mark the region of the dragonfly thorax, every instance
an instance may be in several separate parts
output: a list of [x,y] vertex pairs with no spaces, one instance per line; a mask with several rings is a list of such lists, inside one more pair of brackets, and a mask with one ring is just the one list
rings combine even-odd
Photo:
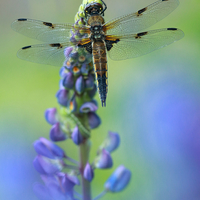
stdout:
[[95,26],[91,26],[90,31],[91,29],[91,39],[94,40],[103,40],[105,36],[104,35],[102,30],[102,26],[101,25],[97,25]]

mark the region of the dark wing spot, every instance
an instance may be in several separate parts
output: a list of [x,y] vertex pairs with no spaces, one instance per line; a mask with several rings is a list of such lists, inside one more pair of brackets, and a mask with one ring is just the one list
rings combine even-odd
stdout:
[[139,16],[148,9],[146,8],[148,7],[146,7],[142,9],[137,12],[137,16]]
[[161,0],[164,1],[169,1],[167,0]]
[[149,32],[140,32],[142,33],[138,33],[137,36],[140,37],[147,34]]
[[92,54],[92,49],[91,42],[88,43],[83,45],[79,44],[77,45],[80,47],[84,47],[88,52],[88,53]]
[[42,23],[46,26],[50,26],[48,27],[54,28],[54,25],[52,23],[46,22],[44,22]]
[[54,43],[49,45],[52,47],[62,48],[62,45],[59,43]]
[[121,40],[119,39],[115,39],[114,41],[110,40],[105,40],[106,44],[107,51],[110,51],[113,46],[114,43],[117,43]]
[[149,32],[143,32],[136,34],[135,39],[141,38],[141,36],[143,36],[147,34]]
[[32,47],[30,46],[26,46],[21,48],[24,50]]
[[27,19],[25,18],[19,18],[18,21],[27,21]]
[[167,28],[167,30],[177,30],[177,28]]

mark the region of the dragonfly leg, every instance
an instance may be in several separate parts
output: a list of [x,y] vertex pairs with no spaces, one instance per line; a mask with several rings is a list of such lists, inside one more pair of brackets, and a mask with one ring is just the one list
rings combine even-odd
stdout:
[[101,0],[105,7],[101,12],[100,15],[101,13],[104,17],[104,13],[107,8],[107,6],[103,0]]

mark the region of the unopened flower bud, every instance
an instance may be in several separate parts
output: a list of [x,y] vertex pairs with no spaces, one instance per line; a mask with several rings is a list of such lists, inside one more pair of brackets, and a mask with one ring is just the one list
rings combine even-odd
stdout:
[[131,173],[130,170],[129,170],[122,165],[118,167],[110,177],[109,177],[104,186],[106,190],[110,191],[111,192],[118,192],[122,190],[127,186],[129,182],[131,177]]
[[87,75],[89,70],[89,65],[88,65],[84,63],[85,64],[82,64],[81,68],[81,72],[83,75]]
[[63,79],[60,79],[59,82],[59,89],[61,90],[66,88],[63,86]]
[[70,72],[68,72],[65,76],[63,80],[63,86],[67,89],[72,89],[74,85],[74,81],[73,74]]
[[107,169],[105,168],[110,168],[114,165],[113,164],[112,158],[109,152],[104,149],[103,149],[96,159],[95,158],[95,162],[94,163],[96,168]]
[[78,128],[78,126],[76,126],[73,131],[71,137],[73,141],[76,145],[80,145],[78,144],[82,143],[83,139],[83,137],[80,132]]
[[84,169],[84,175],[83,173],[84,178],[90,182],[91,182],[94,176],[94,172],[90,164],[88,163],[87,163]]
[[94,88],[94,79],[92,75],[91,76],[91,73],[85,81],[85,85],[86,89],[91,90]]
[[52,142],[48,140],[45,138],[40,138],[40,139],[35,141],[34,143],[34,147],[37,153],[43,156],[47,157],[51,159],[57,158],[61,158],[65,157],[65,154],[63,150],[58,146]]
[[88,94],[91,99],[94,98],[95,95],[97,91],[97,87],[96,84],[94,84],[93,89],[87,91]]
[[69,101],[68,97],[69,99],[68,94],[68,90],[64,89],[60,89],[57,93],[56,95],[58,103],[62,105],[63,106],[67,106],[68,104],[68,99]]
[[109,152],[111,153],[113,151],[118,148],[118,147],[120,143],[120,138],[118,133],[110,132],[108,132],[108,136],[107,137],[102,144],[99,149],[99,150],[104,149],[105,149]]
[[59,123],[55,123],[57,124],[53,125],[50,131],[50,138],[51,140],[56,142],[57,141],[62,141],[66,139],[67,139],[67,137],[65,133],[64,133],[60,127],[60,124]]
[[68,72],[68,71],[65,67],[64,65],[60,70],[59,74],[61,78],[64,78]]
[[45,113],[45,118],[48,123],[52,125],[56,123],[57,121],[56,117],[57,109],[55,108],[50,108],[46,110]]
[[93,112],[89,112],[88,115],[88,119],[90,128],[92,129],[96,128],[101,124],[101,120],[97,114]]
[[78,77],[75,85],[76,90],[78,93],[79,94],[80,94],[84,91],[85,87],[84,79],[83,76],[79,76],[81,77]]

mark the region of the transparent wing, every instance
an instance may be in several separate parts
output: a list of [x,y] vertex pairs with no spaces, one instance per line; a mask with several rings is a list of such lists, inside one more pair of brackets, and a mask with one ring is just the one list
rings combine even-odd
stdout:
[[118,38],[119,42],[113,44],[113,46],[109,52],[108,50],[108,54],[111,59],[116,60],[123,60],[132,58],[144,55],[145,54],[149,53],[157,49],[159,49],[168,45],[180,39],[184,36],[184,34],[181,30],[174,28],[165,28],[163,29],[153,30],[145,32],[138,33],[136,34],[132,34],[121,36],[112,36],[110,37]]
[[42,41],[47,42],[65,42],[69,40],[69,34],[71,29],[75,29],[78,30],[82,29],[82,31],[88,32],[89,29],[86,26],[76,27],[72,24],[54,24],[49,22],[45,22],[37,20],[21,18],[14,21],[11,26],[13,30],[22,34],[28,37]]
[[17,56],[22,59],[25,60],[32,62],[38,63],[51,65],[56,66],[62,66],[65,59],[64,54],[64,50],[68,45],[69,47],[69,43],[53,43],[51,44],[41,44],[28,46],[24,47],[18,51]]
[[104,24],[104,28],[109,35],[120,35],[121,33],[125,34],[136,33],[149,27],[164,18],[169,14],[179,5],[179,1],[177,0],[158,0],[157,2],[153,3],[146,7],[142,9],[137,11],[137,12],[122,16],[108,22]]

